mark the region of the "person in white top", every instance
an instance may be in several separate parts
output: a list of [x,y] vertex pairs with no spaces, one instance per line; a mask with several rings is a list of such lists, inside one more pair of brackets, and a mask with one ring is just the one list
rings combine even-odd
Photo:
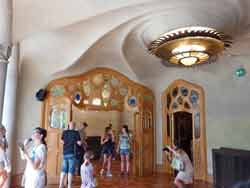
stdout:
[[11,170],[10,163],[8,158],[6,152],[8,146],[6,138],[6,130],[4,126],[2,125],[0,125],[0,187],[3,188],[7,187],[6,182],[6,181]]
[[89,151],[87,151],[84,155],[84,161],[82,165],[81,166],[81,182],[82,180],[81,188],[92,188],[96,187],[96,182],[94,176],[94,170],[93,166],[90,161],[93,156],[91,152]]
[[[22,160],[26,160],[24,154],[24,148],[26,149],[26,153],[27,152],[31,155],[32,152],[34,147],[34,143],[33,143],[31,138],[27,139],[25,139],[22,144],[21,141],[19,144],[18,142],[20,154]],[[21,182],[21,187],[24,187],[25,185],[26,169],[25,167]]]
[[46,166],[47,154],[47,149],[45,139],[47,135],[47,131],[42,128],[39,127],[35,128],[32,135],[32,139],[34,143],[34,146],[30,155],[29,153],[25,147],[23,149],[24,156],[27,161],[26,165],[25,174],[25,178],[24,187],[27,188],[45,188],[46,184],[46,175],[45,170]]
[[193,182],[194,171],[192,163],[186,152],[182,149],[181,149],[180,145],[177,144],[176,143],[172,149],[170,146],[168,146],[163,150],[166,151],[168,155],[169,154],[168,151],[172,152],[174,156],[173,157],[180,161],[182,164],[183,162],[183,169],[179,169],[178,172],[177,177],[176,175],[174,183],[177,188],[183,188],[187,185],[192,184]]

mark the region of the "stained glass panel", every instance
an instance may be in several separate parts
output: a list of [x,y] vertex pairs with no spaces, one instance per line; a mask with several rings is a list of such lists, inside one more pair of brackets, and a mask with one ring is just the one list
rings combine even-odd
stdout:
[[188,96],[189,91],[188,90],[186,87],[181,87],[180,89],[182,96]]
[[111,82],[111,83],[113,87],[117,87],[119,84],[120,83],[118,79],[113,76],[112,75]]
[[194,117],[194,121],[195,135],[195,139],[199,139],[200,137],[200,113],[196,113]]
[[126,96],[128,92],[128,90],[127,86],[124,86],[120,88],[119,91],[120,95],[122,96]]
[[109,84],[107,83],[105,83],[102,90],[102,95],[103,99],[109,99],[111,95],[111,88]]
[[197,105],[198,104],[199,96],[198,92],[197,92],[193,90],[192,89],[191,94],[189,98],[192,105]]
[[57,97],[55,96],[60,96],[64,94],[65,90],[64,86],[58,85],[57,85],[52,88],[51,89],[52,96]]
[[63,129],[67,127],[67,123],[68,121],[67,117],[67,113],[66,109],[60,108],[52,108],[50,115],[50,127],[55,128]]
[[175,97],[178,95],[178,88],[176,88],[178,87],[174,88],[172,92],[172,96]]
[[178,105],[175,101],[172,106],[173,109],[177,109],[178,107]]
[[89,80],[87,80],[83,82],[83,90],[86,96],[90,96],[91,90],[91,84]]

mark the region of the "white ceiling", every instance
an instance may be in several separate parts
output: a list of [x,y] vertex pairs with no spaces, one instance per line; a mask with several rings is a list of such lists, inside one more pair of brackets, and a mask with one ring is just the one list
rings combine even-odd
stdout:
[[64,75],[68,72],[80,73],[81,69],[78,68],[85,65],[90,67],[97,66],[101,66],[103,61],[111,61],[109,66],[124,69],[130,69],[135,78],[143,80],[157,76],[166,68],[160,62],[160,60],[148,54],[146,46],[164,32],[181,27],[196,25],[212,27],[233,36],[234,40],[234,45],[226,55],[231,54],[244,57],[248,55],[250,48],[250,15],[249,11],[250,7],[250,0],[211,0],[207,1],[195,0],[126,0],[107,0],[103,1],[93,0],[76,0],[72,1],[64,0],[45,0],[41,1],[27,0],[14,0],[13,5],[14,9],[13,38],[14,42],[21,42],[21,46],[25,57],[35,56],[39,61],[34,59],[34,63],[42,62],[52,67],[47,74],[55,74]]

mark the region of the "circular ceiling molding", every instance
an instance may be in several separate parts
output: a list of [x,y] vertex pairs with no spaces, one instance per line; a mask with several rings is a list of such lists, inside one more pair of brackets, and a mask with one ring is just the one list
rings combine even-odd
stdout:
[[197,26],[193,27],[187,27],[174,30],[166,33],[162,35],[151,43],[148,48],[151,54],[153,54],[160,58],[169,62],[170,63],[177,65],[191,66],[206,63],[213,57],[217,56],[221,52],[226,48],[231,46],[232,41],[230,37],[221,32],[219,32],[212,28]]

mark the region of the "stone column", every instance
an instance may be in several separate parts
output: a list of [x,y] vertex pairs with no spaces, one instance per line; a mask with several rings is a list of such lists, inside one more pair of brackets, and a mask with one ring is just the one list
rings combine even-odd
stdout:
[[5,62],[1,59],[0,60],[0,123],[2,119],[3,107],[4,100],[5,84],[6,77],[7,67],[7,63]]
[[[7,70],[6,83],[4,99],[3,115],[2,122],[5,127],[6,127],[7,133],[7,137],[9,149],[7,151],[8,156],[11,162],[12,165],[13,163],[14,157],[12,154],[14,153],[13,148],[15,148],[13,144],[15,143],[15,137],[16,131],[15,133],[16,127],[16,108],[17,92],[18,76],[18,72],[19,52],[19,45],[15,45],[12,49],[12,54],[9,60],[9,62]],[[10,177],[7,183],[10,187]]]
[[[7,68],[11,51],[12,31],[12,0],[0,0],[0,125],[2,122],[3,112],[4,98],[5,94],[6,76]],[[7,127],[7,132],[9,132],[8,128]],[[10,151],[13,148],[9,148]]]
[[12,28],[12,16],[11,18],[12,12],[12,1],[10,0],[0,0],[0,124],[2,121],[3,106],[4,98],[5,83],[6,77],[7,65],[11,50],[10,45],[11,47],[11,42],[12,32],[11,34]]

